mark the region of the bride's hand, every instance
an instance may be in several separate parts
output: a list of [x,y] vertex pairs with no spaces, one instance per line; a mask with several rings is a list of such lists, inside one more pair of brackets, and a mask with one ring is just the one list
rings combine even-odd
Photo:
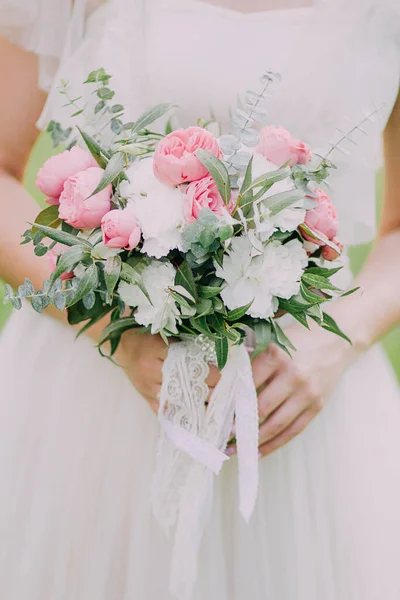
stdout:
[[285,331],[297,350],[292,355],[292,359],[276,345],[272,345],[253,361],[253,372],[256,385],[259,390],[259,402],[260,434],[259,445],[260,455],[265,456],[284,445],[304,430],[307,426],[321,410],[335,387],[341,375],[350,362],[353,354],[352,347],[339,337],[318,327],[313,327],[311,332],[296,323]]
[[[117,351],[117,360],[136,389],[147,401],[154,412],[157,413],[159,404],[159,394],[161,389],[163,364],[167,356],[168,348],[160,336],[147,333],[138,333],[133,330],[129,330],[123,334],[120,345]],[[210,367],[210,372],[207,382],[210,388],[214,388],[220,376],[216,367]]]

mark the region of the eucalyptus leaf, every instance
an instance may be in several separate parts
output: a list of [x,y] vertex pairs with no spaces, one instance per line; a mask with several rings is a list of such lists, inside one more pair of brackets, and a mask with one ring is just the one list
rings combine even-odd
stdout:
[[150,297],[145,286],[143,278],[139,270],[136,270],[127,263],[122,263],[121,268],[120,278],[127,283],[137,285],[152,306],[152,302]]
[[39,313],[42,313],[43,309],[43,304],[41,299],[40,296],[33,296],[31,299],[31,305],[34,310]]

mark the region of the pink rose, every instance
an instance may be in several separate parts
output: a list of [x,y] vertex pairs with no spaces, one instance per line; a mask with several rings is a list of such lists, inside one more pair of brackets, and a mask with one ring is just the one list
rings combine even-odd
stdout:
[[322,257],[326,260],[331,261],[336,260],[340,256],[342,251],[343,251],[344,246],[335,238],[334,237],[331,241],[339,248],[340,252],[338,252],[334,249],[326,245],[322,248]]
[[[312,198],[317,200],[318,204],[316,207],[306,212],[305,223],[308,227],[317,233],[321,234],[330,240],[333,240],[337,234],[338,230],[338,220],[336,210],[329,196],[321,189],[316,189]],[[317,243],[321,246],[325,245],[324,243],[304,234],[305,238],[313,242]]]
[[91,167],[72,176],[65,182],[63,191],[60,197],[60,202],[59,217],[73,227],[80,229],[90,229],[99,227],[102,219],[105,214],[110,211],[110,203],[112,192],[112,188],[111,184],[94,196],[91,195],[102,179],[104,172],[100,167]]
[[36,185],[48,198],[47,202],[54,205],[59,203],[59,198],[63,190],[64,184],[68,178],[79,172],[91,167],[96,167],[97,163],[90,153],[75,145],[72,149],[51,157],[44,163],[43,167],[39,170],[36,181]]
[[168,185],[174,186],[198,180],[208,175],[208,171],[195,155],[196,150],[201,149],[206,150],[218,158],[222,155],[216,138],[211,133],[204,129],[196,126],[175,131],[166,136],[157,146],[154,156],[154,173],[159,180]]
[[129,207],[123,210],[112,210],[102,217],[101,225],[103,234],[103,242],[106,247],[111,248],[124,248],[128,250],[132,250],[137,247],[141,238],[141,230],[137,220],[133,212]]
[[200,212],[203,208],[207,208],[217,215],[222,215],[225,208],[232,214],[235,204],[232,200],[227,208],[219,192],[216,184],[214,180],[210,175],[200,180],[191,183],[187,186],[184,207],[184,213],[186,221],[191,223],[199,217]]
[[306,164],[311,160],[312,154],[310,148],[305,144],[299,140],[292,137],[290,133],[282,127],[266,126],[260,130],[260,142],[255,151],[265,156],[271,162],[280,167],[287,163],[292,167],[297,164]]
[[[52,249],[48,251],[46,255],[50,264],[50,268],[52,273],[56,270],[58,257],[65,252],[69,248],[65,244],[57,243]],[[71,279],[75,276],[73,272],[64,272],[60,277],[61,280],[66,280]]]

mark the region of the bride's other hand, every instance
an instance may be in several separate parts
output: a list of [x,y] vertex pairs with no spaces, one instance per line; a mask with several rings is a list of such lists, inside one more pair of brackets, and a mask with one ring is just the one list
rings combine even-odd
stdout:
[[260,421],[259,440],[260,455],[265,456],[283,446],[304,430],[324,406],[355,351],[349,344],[340,338],[318,327],[312,328],[311,332],[297,324],[288,328],[286,333],[296,348],[291,358],[277,346],[273,344],[253,361],[253,372],[256,385],[259,390],[259,417]]
[[[163,364],[167,356],[168,348],[160,336],[147,333],[138,333],[131,329],[123,334],[120,345],[117,351],[117,360],[136,389],[147,401],[154,412],[157,413],[159,404],[159,394],[161,390]],[[210,365],[210,372],[207,381],[210,390],[214,388],[219,378],[219,374],[217,368]]]

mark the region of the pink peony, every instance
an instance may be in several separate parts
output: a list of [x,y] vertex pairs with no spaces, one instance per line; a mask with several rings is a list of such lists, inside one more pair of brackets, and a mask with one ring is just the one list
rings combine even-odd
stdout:
[[[321,234],[330,240],[333,240],[337,234],[338,230],[338,220],[336,210],[329,196],[321,189],[315,189],[313,199],[317,200],[318,204],[316,207],[306,212],[305,223],[308,227],[317,233]],[[321,246],[325,245],[324,243],[304,234],[304,237],[310,241],[317,243]]]
[[60,202],[59,217],[73,227],[80,229],[90,229],[99,227],[102,219],[105,214],[110,211],[110,203],[112,191],[112,186],[108,185],[105,189],[93,196],[91,195],[101,181],[104,171],[99,167],[91,167],[72,176],[65,182],[63,191],[60,197]]
[[260,142],[255,151],[265,156],[271,162],[280,167],[287,163],[291,166],[298,164],[306,164],[311,160],[312,154],[310,148],[305,144],[299,140],[292,137],[290,133],[282,127],[267,126],[260,130]]
[[196,126],[175,131],[166,136],[157,146],[154,156],[154,173],[159,180],[168,185],[175,186],[185,183],[196,181],[208,175],[208,171],[195,155],[196,150],[201,149],[206,150],[218,158],[222,155],[216,138],[211,133],[204,129]]
[[[62,254],[67,250],[68,250],[68,246],[60,243],[57,243],[52,249],[48,251],[46,255],[50,264],[50,268],[52,273],[56,270],[57,262],[58,257]],[[60,277],[61,280],[66,280],[71,279],[75,276],[73,272],[64,272]]]
[[340,252],[340,253],[335,250],[327,245],[325,245],[322,249],[322,256],[325,260],[332,261],[337,259],[340,255],[343,250],[344,246],[335,238],[334,237],[331,241],[339,248]]
[[68,178],[79,172],[91,167],[96,167],[97,163],[90,153],[75,145],[72,149],[51,157],[45,163],[38,173],[36,181],[36,185],[48,198],[47,203],[54,205],[59,203],[59,198],[63,190],[64,184]]
[[102,217],[101,225],[103,234],[103,242],[106,247],[111,248],[124,248],[128,250],[132,250],[137,247],[141,238],[141,230],[137,220],[133,212],[129,207],[123,210],[112,210]]
[[207,208],[217,215],[223,215],[225,208],[232,214],[235,204],[232,200],[227,208],[219,192],[216,184],[214,180],[210,175],[200,180],[191,183],[187,186],[184,207],[184,213],[186,221],[191,223],[197,219],[202,209]]

